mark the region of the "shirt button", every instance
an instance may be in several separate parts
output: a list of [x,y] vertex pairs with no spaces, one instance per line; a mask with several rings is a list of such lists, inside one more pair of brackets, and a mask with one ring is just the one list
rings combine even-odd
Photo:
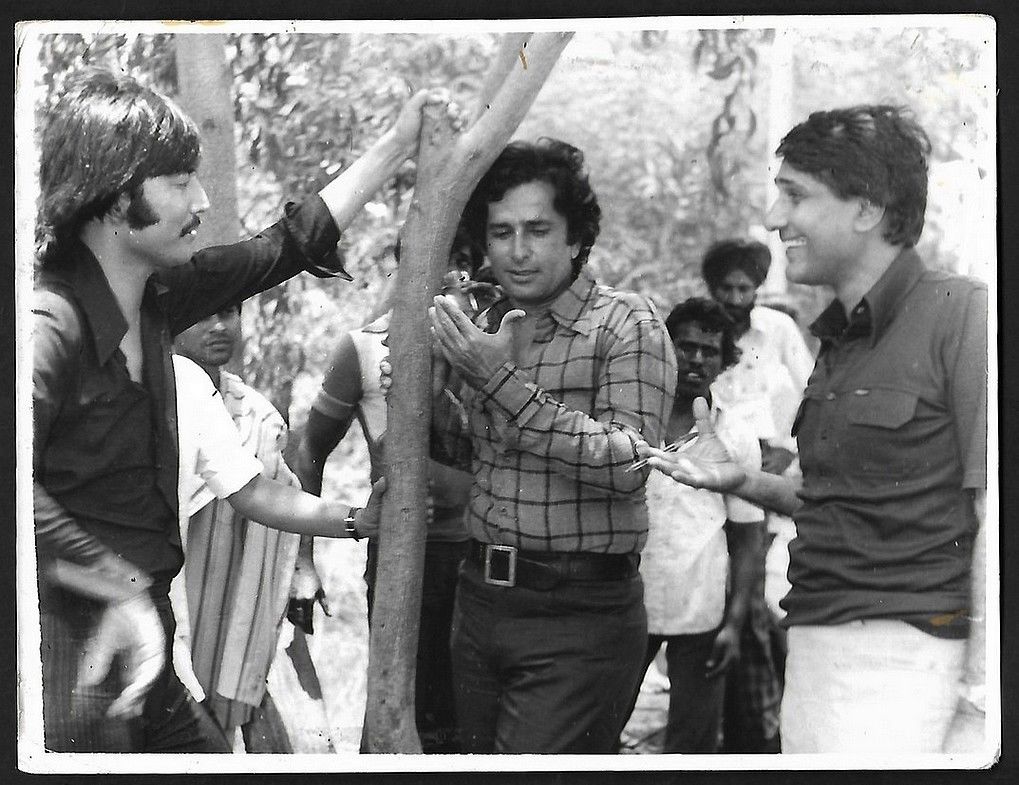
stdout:
[[835,399],[837,395],[833,392],[829,392],[825,395],[825,399],[830,401]]

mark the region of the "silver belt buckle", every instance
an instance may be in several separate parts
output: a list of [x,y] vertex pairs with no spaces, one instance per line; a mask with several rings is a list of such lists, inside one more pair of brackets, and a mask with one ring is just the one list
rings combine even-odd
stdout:
[[[513,546],[492,544],[487,544],[485,549],[484,572],[484,581],[491,585],[507,587],[515,587],[517,548]],[[492,577],[492,559],[493,553],[505,553],[507,560],[507,578]]]

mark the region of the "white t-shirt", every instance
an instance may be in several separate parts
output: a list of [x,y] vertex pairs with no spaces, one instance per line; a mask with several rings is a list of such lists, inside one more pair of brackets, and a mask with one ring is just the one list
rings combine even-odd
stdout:
[[[763,521],[762,509],[734,496],[686,486],[657,471],[651,474],[645,488],[649,513],[649,535],[641,556],[640,570],[645,586],[645,601],[649,634],[668,635],[691,634],[710,631],[721,624],[724,614],[729,563],[724,524],[727,518],[735,523],[755,523]],[[754,433],[741,422],[715,410],[714,421],[718,435],[731,455],[745,468],[760,468],[760,447]]]
[[739,362],[721,374],[712,385],[713,398],[728,412],[730,417],[739,419],[753,428],[758,438],[795,452],[796,448],[791,429],[802,394],[815,363],[794,321],[785,313],[763,306],[751,309],[749,330],[736,342],[742,353]]
[[[202,368],[185,357],[173,355],[176,384],[178,443],[179,448],[178,513],[182,544],[186,548],[188,523],[191,516],[215,498],[223,499],[237,492],[262,471],[262,463],[245,447],[216,387]],[[181,680],[197,700],[202,701],[205,696],[191,665],[190,627],[185,584],[185,574],[182,569],[171,583],[170,598],[177,626],[174,644],[174,666]]]

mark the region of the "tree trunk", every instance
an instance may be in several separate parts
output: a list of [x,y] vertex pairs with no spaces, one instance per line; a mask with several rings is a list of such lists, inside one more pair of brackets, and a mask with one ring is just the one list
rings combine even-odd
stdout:
[[430,376],[431,341],[427,311],[445,270],[456,226],[470,193],[517,128],[572,34],[514,35],[517,46],[503,45],[491,68],[494,76],[486,81],[483,111],[468,132],[456,133],[442,110],[429,108],[423,125],[414,198],[408,215],[390,330],[390,343],[393,383],[388,402],[385,448],[386,475],[389,481],[378,538],[380,548],[369,653],[368,696],[363,747],[370,752],[421,752],[415,725],[414,682],[426,530],[426,470],[431,417]]
[[218,34],[183,34],[176,36],[176,58],[179,91],[178,100],[183,109],[197,124],[201,133],[202,151],[198,175],[208,195],[210,206],[198,231],[198,247],[235,242],[240,236],[240,223],[238,214],[232,80],[226,60],[226,36]]
[[[175,37],[175,55],[178,77],[178,103],[200,128],[202,153],[197,174],[207,193],[210,205],[198,230],[197,248],[236,242],[240,238],[241,226],[238,209],[232,78],[226,58],[226,36],[218,34],[180,34]],[[235,373],[241,370],[243,351],[239,347],[225,368]]]

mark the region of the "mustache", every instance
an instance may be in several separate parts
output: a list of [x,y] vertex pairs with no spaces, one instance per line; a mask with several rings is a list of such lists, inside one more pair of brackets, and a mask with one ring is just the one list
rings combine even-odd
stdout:
[[185,235],[197,229],[201,224],[201,219],[199,216],[195,215],[182,230],[181,235]]

